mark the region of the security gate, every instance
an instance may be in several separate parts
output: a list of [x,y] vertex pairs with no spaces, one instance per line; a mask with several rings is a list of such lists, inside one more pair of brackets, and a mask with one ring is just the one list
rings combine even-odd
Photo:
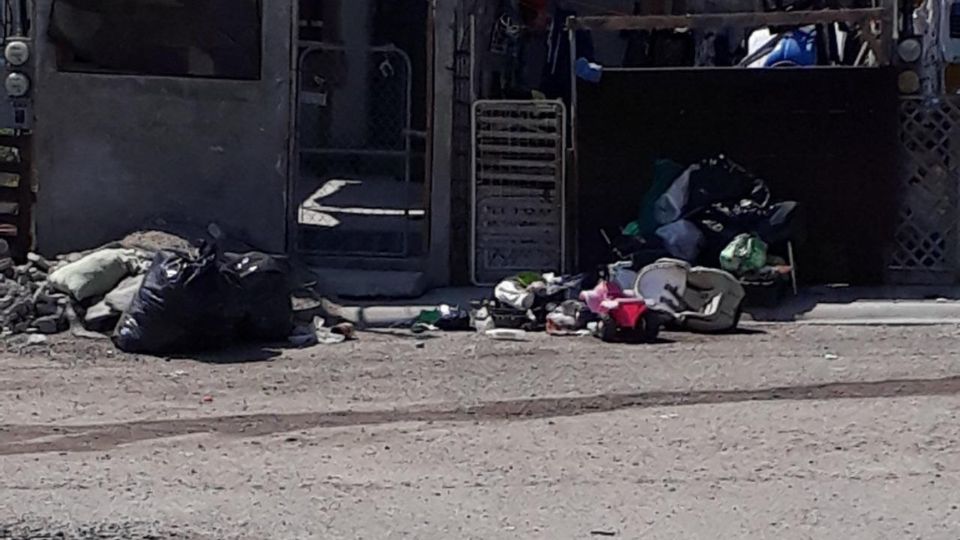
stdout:
[[297,248],[302,253],[318,255],[388,257],[403,257],[419,253],[425,239],[424,182],[412,182],[411,102],[412,66],[406,53],[394,47],[376,47],[359,50],[326,44],[312,44],[300,51],[299,69],[296,156],[299,168],[295,188],[298,204],[296,219]]
[[953,284],[960,275],[960,228],[958,223],[960,204],[960,98],[952,96],[941,96],[936,98],[904,98],[901,102],[901,140],[903,153],[900,189],[900,213],[889,264],[889,281],[900,284]]
[[489,284],[521,271],[562,272],[565,258],[565,222],[564,215],[566,124],[566,109],[560,101],[477,101],[473,108],[472,211],[471,277],[475,284]]

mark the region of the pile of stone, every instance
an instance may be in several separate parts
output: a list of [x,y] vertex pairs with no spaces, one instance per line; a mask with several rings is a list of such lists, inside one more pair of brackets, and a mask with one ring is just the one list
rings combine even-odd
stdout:
[[15,266],[9,254],[9,247],[4,243],[0,243],[0,329],[4,334],[21,333],[55,334],[67,330],[69,326],[68,311],[70,307],[70,300],[68,295],[54,291],[46,281],[52,265],[39,255],[31,254],[26,264]]
[[34,334],[54,334],[67,331],[73,321],[82,321],[84,326],[95,331],[109,333],[139,287],[148,264],[151,253],[133,249],[104,248],[83,254],[70,254],[51,262],[36,254],[29,254],[25,264],[15,265],[5,246],[0,239],[0,331],[4,335],[29,333]]

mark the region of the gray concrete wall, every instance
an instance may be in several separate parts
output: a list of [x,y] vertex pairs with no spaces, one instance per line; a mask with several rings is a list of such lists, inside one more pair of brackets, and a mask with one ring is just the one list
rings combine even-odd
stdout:
[[262,80],[238,81],[57,73],[55,49],[46,37],[52,0],[37,0],[36,150],[36,172],[39,183],[36,220],[38,250],[52,254],[92,247],[116,238],[158,217],[204,224],[214,221],[263,251],[285,250],[288,141],[290,130],[290,72],[292,0],[263,0]]
[[433,115],[431,123],[432,163],[427,165],[432,168],[430,187],[430,250],[428,274],[432,286],[448,285],[451,280],[450,260],[452,235],[451,191],[454,87],[453,74],[455,46],[455,4],[441,1],[433,4],[433,85],[433,102],[428,104],[428,113]]

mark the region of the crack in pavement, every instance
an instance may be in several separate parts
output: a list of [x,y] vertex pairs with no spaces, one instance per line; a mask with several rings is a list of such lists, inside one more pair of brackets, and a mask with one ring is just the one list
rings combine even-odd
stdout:
[[935,379],[904,379],[867,382],[843,382],[749,390],[679,391],[629,393],[615,393],[585,396],[504,400],[485,402],[474,406],[422,407],[415,406],[375,411],[345,411],[273,414],[258,414],[70,426],[38,425],[0,425],[0,456],[61,452],[93,452],[109,450],[125,444],[172,437],[206,433],[247,437],[257,437],[311,429],[365,426],[410,422],[461,422],[557,418],[641,408],[719,404],[758,401],[857,399],[949,395],[960,394],[960,376]]

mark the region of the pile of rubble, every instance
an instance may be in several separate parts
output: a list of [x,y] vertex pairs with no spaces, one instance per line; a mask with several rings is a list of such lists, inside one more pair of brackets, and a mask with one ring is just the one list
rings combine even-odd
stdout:
[[116,244],[88,252],[71,254],[48,260],[38,254],[30,253],[25,264],[17,265],[11,258],[8,245],[0,239],[0,334],[7,336],[14,334],[55,334],[68,331],[75,321],[87,329],[109,334],[137,291],[154,252],[150,250],[125,248]]
[[70,299],[68,295],[53,291],[47,281],[52,264],[36,254],[30,254],[27,264],[15,265],[9,255],[9,248],[4,244],[0,244],[0,329],[5,334],[32,333],[53,334],[65,331],[69,326],[68,311],[70,307]]

